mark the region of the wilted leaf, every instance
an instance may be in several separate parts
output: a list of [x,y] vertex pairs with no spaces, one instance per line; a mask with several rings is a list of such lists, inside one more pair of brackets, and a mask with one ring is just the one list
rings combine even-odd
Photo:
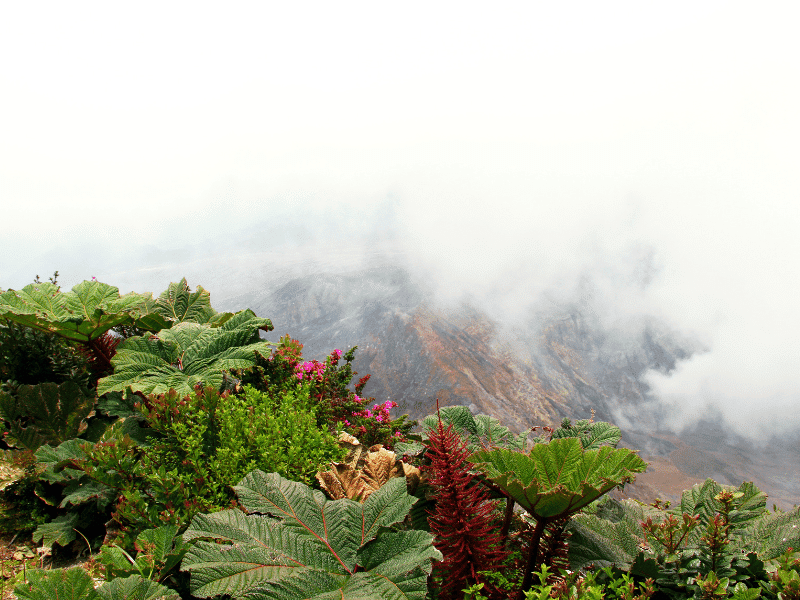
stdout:
[[400,477],[407,478],[412,492],[419,482],[420,474],[418,469],[399,460],[395,453],[386,449],[381,445],[375,445],[368,450],[352,436],[343,433],[339,441],[339,445],[348,449],[348,454],[343,462],[334,462],[328,470],[318,472],[316,477],[322,488],[334,499],[348,498],[362,502],[391,478]]
[[0,491],[13,484],[23,478],[25,474],[25,469],[14,463],[14,451],[8,450],[4,450],[0,452]]

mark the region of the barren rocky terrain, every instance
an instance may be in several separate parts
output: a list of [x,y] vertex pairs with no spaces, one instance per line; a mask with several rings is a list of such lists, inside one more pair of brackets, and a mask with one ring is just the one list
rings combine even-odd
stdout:
[[680,433],[665,428],[663,408],[642,377],[650,368],[669,373],[676,363],[703,349],[652,320],[625,331],[605,330],[591,311],[581,306],[555,306],[514,327],[494,322],[478,309],[467,305],[443,310],[403,269],[385,266],[339,274],[317,274],[271,281],[262,288],[228,300],[226,308],[251,307],[258,315],[270,317],[275,325],[274,340],[287,333],[305,343],[304,355],[321,358],[335,348],[346,349],[358,344],[355,369],[372,377],[365,391],[380,401],[395,400],[399,410],[417,418],[433,412],[437,398],[442,405],[468,405],[475,413],[491,414],[516,431],[543,425],[556,425],[565,417],[610,421],[623,429],[623,445],[638,450],[651,466],[628,491],[643,500],[678,499],[681,491],[709,477],[729,485],[753,480],[779,507],[788,508],[800,502],[800,451],[796,440],[761,440],[758,444],[723,428],[712,415]]

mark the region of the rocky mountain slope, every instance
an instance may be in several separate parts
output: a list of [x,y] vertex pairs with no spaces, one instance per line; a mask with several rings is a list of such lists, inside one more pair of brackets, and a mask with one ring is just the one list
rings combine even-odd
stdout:
[[399,403],[399,410],[417,418],[433,412],[437,397],[442,405],[464,404],[477,413],[491,414],[518,432],[537,425],[556,425],[565,417],[611,421],[623,429],[623,445],[639,450],[652,466],[626,491],[649,502],[658,497],[676,500],[682,490],[709,477],[730,485],[752,480],[770,495],[772,501],[786,508],[800,502],[800,454],[797,444],[774,441],[760,447],[720,427],[711,417],[679,435],[662,427],[663,407],[652,395],[642,376],[651,368],[667,373],[699,348],[654,322],[643,323],[627,332],[605,329],[587,307],[563,306],[532,316],[529,322],[512,327],[499,325],[473,306],[443,309],[401,268],[382,266],[355,272],[336,274],[315,274],[273,281],[269,286],[226,301],[230,307],[249,307],[274,321],[274,340],[287,333],[305,344],[304,355],[320,359],[335,348],[346,349],[358,345],[354,366],[359,373],[373,375],[365,391],[380,401],[390,399]]

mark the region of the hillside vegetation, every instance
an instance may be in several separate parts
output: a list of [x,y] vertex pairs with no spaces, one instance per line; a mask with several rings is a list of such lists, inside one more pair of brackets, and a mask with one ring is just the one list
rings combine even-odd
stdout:
[[610,499],[607,492],[623,488],[648,467],[635,451],[619,447],[620,429],[608,423],[586,419],[515,434],[491,415],[475,415],[465,406],[442,407],[419,423],[390,415],[396,403],[363,396],[370,376],[357,377],[352,365],[357,347],[332,351],[322,360],[307,360],[301,343],[287,335],[272,343],[260,334],[274,329],[270,320],[251,311],[216,312],[207,291],[181,280],[160,294],[120,294],[118,288],[92,279],[62,292],[56,274],[48,281],[0,293],[0,530],[9,547],[0,557],[2,597],[94,599],[155,598],[344,599],[716,598],[800,600],[800,514],[766,509],[766,496],[751,483],[725,487],[710,479],[685,492],[679,505]]

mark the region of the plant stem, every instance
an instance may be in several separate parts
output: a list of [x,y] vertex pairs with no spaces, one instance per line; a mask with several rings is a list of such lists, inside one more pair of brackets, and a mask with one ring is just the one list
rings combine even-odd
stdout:
[[515,502],[512,497],[508,496],[507,501],[503,524],[500,535],[501,535],[502,545],[503,549],[507,548],[509,530],[513,514],[513,510]]
[[533,572],[537,565],[539,558],[539,549],[542,535],[544,531],[548,519],[537,519],[531,542],[528,559],[523,580],[517,600],[524,600],[526,591],[530,590],[532,586]]

